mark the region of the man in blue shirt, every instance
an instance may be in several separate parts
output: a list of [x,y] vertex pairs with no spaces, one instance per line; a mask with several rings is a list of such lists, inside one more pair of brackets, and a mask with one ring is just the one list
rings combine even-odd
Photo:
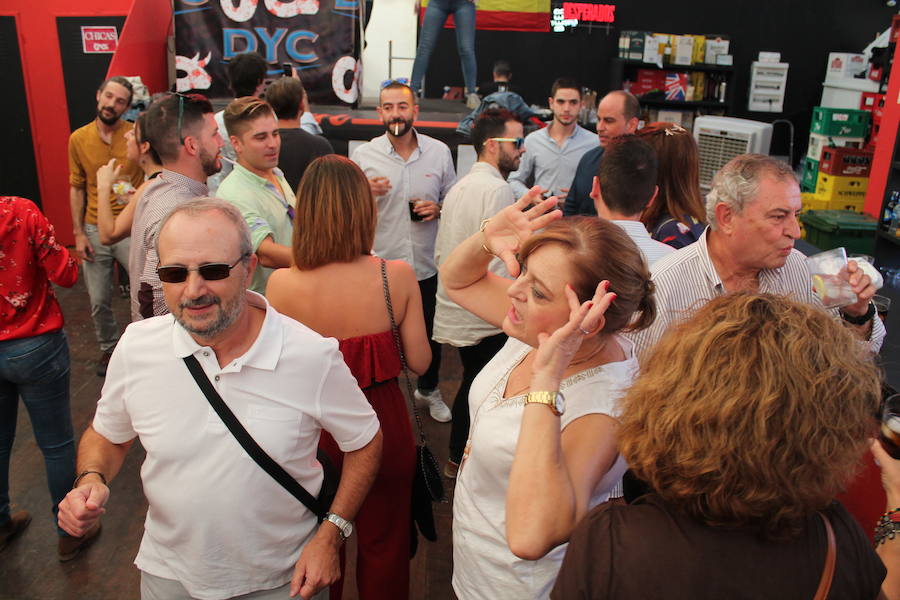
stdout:
[[593,179],[597,173],[605,146],[616,136],[635,132],[639,125],[640,105],[636,97],[624,90],[616,90],[606,95],[598,105],[597,132],[600,146],[585,153],[578,164],[572,185],[565,200],[563,210],[564,216],[581,215],[597,215],[593,201],[590,196]]
[[519,169],[510,175],[509,182],[517,199],[526,194],[532,185],[536,185],[554,195],[565,196],[568,192],[575,174],[575,169],[584,154],[598,146],[598,139],[576,122],[582,106],[581,91],[573,80],[560,78],[553,83],[549,105],[554,117],[549,126],[529,134],[525,139],[526,152],[522,157]]

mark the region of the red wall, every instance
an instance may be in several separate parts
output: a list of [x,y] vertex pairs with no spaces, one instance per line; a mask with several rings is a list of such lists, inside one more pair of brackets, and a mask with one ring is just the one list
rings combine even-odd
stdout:
[[[120,16],[129,14],[133,3],[138,6],[143,19],[148,13],[157,16],[150,33],[128,18],[120,38],[120,48],[130,46],[126,35],[130,30],[138,41],[134,47],[139,51],[147,70],[139,70],[138,52],[122,65],[132,72],[121,71],[112,74],[134,75],[139,73],[153,92],[160,91],[165,84],[165,34],[159,39],[161,14],[171,21],[171,5],[167,0],[41,0],[1,0],[0,15],[15,16],[18,31],[28,108],[30,117],[41,198],[44,211],[56,227],[60,240],[67,244],[73,243],[69,202],[67,143],[70,132],[56,21],[57,16]],[[111,70],[118,61],[115,55]],[[154,80],[148,81],[147,74]]]

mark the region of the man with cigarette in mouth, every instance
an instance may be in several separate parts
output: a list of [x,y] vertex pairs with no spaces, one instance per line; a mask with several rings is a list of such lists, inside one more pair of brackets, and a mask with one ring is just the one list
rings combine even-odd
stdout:
[[142,134],[159,156],[164,170],[147,188],[135,210],[131,233],[131,244],[129,256],[129,269],[131,296],[131,312],[133,321],[169,313],[156,269],[159,261],[156,252],[156,240],[162,220],[176,207],[194,198],[208,196],[207,178],[219,172],[222,164],[220,154],[224,143],[215,120],[213,107],[204,96],[197,94],[172,94],[152,104],[142,123]]
[[234,99],[224,110],[224,122],[237,157],[237,164],[218,188],[217,196],[234,204],[241,212],[250,230],[253,248],[259,259],[260,266],[255,270],[249,290],[264,294],[268,277],[274,269],[290,267],[292,263],[292,242],[295,199],[294,192],[278,167],[281,142],[278,121],[271,106],[258,98],[250,96]]
[[[416,131],[413,126],[419,112],[416,96],[408,85],[399,81],[389,81],[382,88],[377,109],[383,121],[386,133],[357,148],[350,157],[367,174],[377,205],[378,219],[374,245],[375,255],[390,260],[404,260],[415,269],[422,297],[427,334],[431,339],[437,286],[437,270],[433,259],[442,201],[457,179],[450,150],[444,143]],[[415,398],[428,403],[430,415],[439,422],[451,421],[450,410],[443,401],[438,385],[441,345],[431,341],[432,362],[427,372],[418,378]]]

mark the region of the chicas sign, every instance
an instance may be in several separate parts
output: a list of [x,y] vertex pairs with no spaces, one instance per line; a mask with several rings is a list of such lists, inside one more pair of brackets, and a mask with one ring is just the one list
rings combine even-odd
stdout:
[[269,75],[274,78],[282,75],[282,63],[291,63],[300,75],[312,104],[354,104],[358,97],[360,0],[174,0],[177,91],[197,90],[212,98],[231,98],[226,69],[227,62],[236,55],[246,52],[259,52],[270,65]]

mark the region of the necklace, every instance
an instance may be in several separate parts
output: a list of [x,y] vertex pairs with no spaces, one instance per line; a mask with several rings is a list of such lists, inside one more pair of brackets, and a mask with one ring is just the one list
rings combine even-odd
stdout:
[[[608,338],[595,349],[583,357],[575,361],[570,362],[566,369],[567,371],[571,368],[587,362],[594,358],[602,352],[604,351],[608,343]],[[516,396],[529,389],[530,385],[530,375],[529,377],[529,381],[525,386],[521,387],[513,392],[506,394],[506,398],[511,398]]]

